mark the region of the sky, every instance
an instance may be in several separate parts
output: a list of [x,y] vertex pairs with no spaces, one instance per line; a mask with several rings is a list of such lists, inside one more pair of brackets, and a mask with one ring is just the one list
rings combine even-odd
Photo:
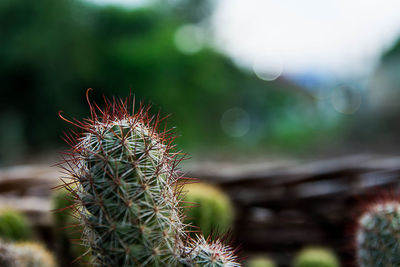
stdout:
[[[253,69],[258,76],[266,80],[272,80],[284,73],[293,75],[312,72],[317,72],[333,76],[339,76],[366,75],[373,70],[383,52],[390,48],[400,35],[400,0],[394,0],[297,0],[217,0],[217,7],[212,16],[211,23],[213,35],[213,42],[219,49],[232,57],[240,65]],[[102,4],[109,3],[126,5],[132,7],[147,3],[152,0],[89,0]]]

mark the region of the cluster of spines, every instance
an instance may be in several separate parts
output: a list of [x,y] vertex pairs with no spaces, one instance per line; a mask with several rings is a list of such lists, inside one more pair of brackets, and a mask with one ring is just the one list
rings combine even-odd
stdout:
[[[68,173],[63,187],[71,192],[75,199],[75,211],[80,214],[81,222],[84,227],[83,238],[93,257],[93,264],[99,266],[174,266],[188,263],[187,247],[182,240],[191,240],[186,235],[179,195],[185,182],[177,182],[182,179],[177,170],[178,163],[183,159],[184,154],[175,151],[172,143],[175,138],[174,132],[165,129],[159,134],[158,129],[162,120],[159,115],[151,117],[148,115],[149,107],[140,106],[138,111],[131,115],[128,109],[131,105],[129,96],[125,101],[117,100],[109,101],[105,99],[105,108],[101,109],[95,104],[89,103],[92,117],[81,122],[66,120],[81,129],[80,134],[72,131],[64,138],[71,147],[61,166]],[[211,243],[211,248],[224,247],[219,243]],[[212,265],[194,264],[192,257],[192,266],[222,266]]]
[[389,266],[400,266],[400,202],[394,199],[392,200],[381,200],[369,205],[358,220],[355,244],[357,252],[357,262],[360,267]]
[[182,258],[182,262],[187,266],[216,267],[236,267],[241,266],[238,262],[234,249],[229,246],[223,244],[221,240],[218,239],[213,241],[209,239],[205,239],[203,236],[199,235],[195,239],[191,239],[191,243],[186,246],[186,255]]

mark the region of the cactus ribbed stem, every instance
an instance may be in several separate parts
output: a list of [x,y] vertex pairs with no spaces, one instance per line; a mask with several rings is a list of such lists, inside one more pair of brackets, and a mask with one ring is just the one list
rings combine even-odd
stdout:
[[172,142],[176,137],[169,131],[157,132],[161,120],[157,117],[149,117],[148,112],[149,108],[140,107],[132,116],[128,110],[130,98],[124,101],[106,101],[106,107],[97,114],[92,104],[89,102],[92,117],[81,122],[72,122],[62,118],[80,128],[82,133],[68,135],[66,141],[72,146],[63,165],[73,182],[66,182],[65,186],[75,197],[76,209],[80,215],[83,231],[83,238],[92,255],[92,263],[96,266],[108,267],[121,266],[180,266],[187,263],[187,259],[191,259],[190,266],[237,266],[235,265],[211,265],[197,264],[182,240],[192,240],[186,236],[181,209],[179,193],[184,183],[178,183],[181,178],[175,169],[182,158],[181,153],[175,152]]
[[360,218],[358,222],[358,229],[356,237],[357,255],[358,263],[360,267],[391,266],[400,266],[400,203],[396,201],[383,201],[367,208],[367,210]]

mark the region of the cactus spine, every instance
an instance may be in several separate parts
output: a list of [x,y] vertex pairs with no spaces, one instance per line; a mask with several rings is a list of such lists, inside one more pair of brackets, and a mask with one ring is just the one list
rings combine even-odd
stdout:
[[220,240],[212,241],[207,240],[202,236],[198,236],[190,245],[186,247],[187,255],[182,261],[185,266],[189,266],[216,267],[237,267],[241,265],[237,262],[232,248],[223,244],[222,244]]
[[358,221],[358,229],[356,235],[357,259],[360,267],[391,266],[400,266],[400,203],[396,201],[382,201],[367,208],[367,211],[362,215]]
[[[195,258],[188,254],[183,241],[187,241],[179,199],[181,188],[177,182],[181,178],[177,173],[176,168],[181,159],[180,153],[174,151],[173,141],[176,137],[168,131],[157,132],[160,122],[159,117],[149,117],[148,112],[149,108],[140,107],[135,114],[131,115],[128,110],[130,106],[130,97],[125,101],[106,101],[104,109],[97,114],[89,101],[92,117],[82,122],[70,122],[82,129],[80,134],[67,135],[67,141],[72,147],[66,158],[64,167],[69,173],[70,182],[66,182],[65,186],[74,196],[84,229],[83,234],[84,243],[91,249],[92,263],[96,266],[175,266],[189,263],[187,259]],[[69,186],[72,182],[76,186]]]

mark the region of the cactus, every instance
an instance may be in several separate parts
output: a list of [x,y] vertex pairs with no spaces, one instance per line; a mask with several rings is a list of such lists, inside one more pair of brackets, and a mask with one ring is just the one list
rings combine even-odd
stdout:
[[71,181],[64,184],[74,197],[84,229],[83,234],[84,243],[90,248],[94,266],[177,266],[188,263],[189,258],[194,266],[203,266],[192,261],[194,258],[185,245],[187,239],[179,197],[181,189],[177,182],[181,178],[176,170],[178,164],[182,158],[180,153],[175,151],[172,142],[176,137],[169,131],[157,132],[161,121],[158,117],[150,117],[148,113],[149,109],[141,106],[136,114],[130,115],[130,98],[124,101],[106,101],[104,109],[96,113],[93,104],[88,101],[92,117],[81,122],[70,122],[82,130],[79,134],[71,133],[66,139],[71,147],[63,166],[69,173]]
[[294,267],[339,267],[340,263],[335,255],[331,250],[319,247],[309,247],[302,250],[297,256],[294,263]]
[[10,250],[10,245],[7,243],[1,240],[0,241],[0,266],[15,267],[19,267],[17,262],[15,254],[11,248]]
[[251,258],[248,260],[246,266],[249,267],[276,267],[276,264],[270,259],[266,257],[262,256],[256,256],[258,257]]
[[192,244],[185,248],[187,255],[182,261],[185,266],[189,266],[216,267],[237,267],[241,265],[236,261],[233,250],[231,247],[223,245],[220,240],[211,241],[207,240],[202,236],[197,236],[197,238],[192,240]]
[[400,266],[400,203],[396,201],[382,201],[368,207],[365,213],[358,219],[358,229],[356,235],[357,261],[360,267],[389,266]]
[[[89,261],[89,253],[87,253],[87,248],[82,244],[80,244],[80,240],[82,232],[82,228],[79,220],[74,213],[74,212],[67,208],[73,204],[71,193],[67,190],[62,188],[52,194],[51,198],[52,200],[54,228],[53,230],[56,241],[56,245],[57,256],[70,266],[82,266],[84,263]],[[75,259],[82,259],[78,261]]]
[[15,210],[9,209],[0,210],[0,238],[7,241],[19,241],[28,240],[33,236],[32,230],[26,217],[21,213]]
[[228,196],[216,187],[215,186],[203,183],[186,184],[183,190],[187,191],[184,198],[187,207],[197,203],[199,206],[193,206],[188,210],[185,222],[186,223],[200,228],[204,236],[206,237],[213,233],[218,233],[225,234],[232,226],[234,215],[233,206]]
[[7,242],[0,240],[0,266],[9,267],[56,267],[57,265],[53,256],[49,251],[45,249],[43,245],[33,242],[21,242],[13,243]]
[[46,249],[41,244],[33,242],[21,242],[13,245],[13,250],[16,255],[18,262],[20,267],[55,267],[57,266],[54,258],[52,254]]

